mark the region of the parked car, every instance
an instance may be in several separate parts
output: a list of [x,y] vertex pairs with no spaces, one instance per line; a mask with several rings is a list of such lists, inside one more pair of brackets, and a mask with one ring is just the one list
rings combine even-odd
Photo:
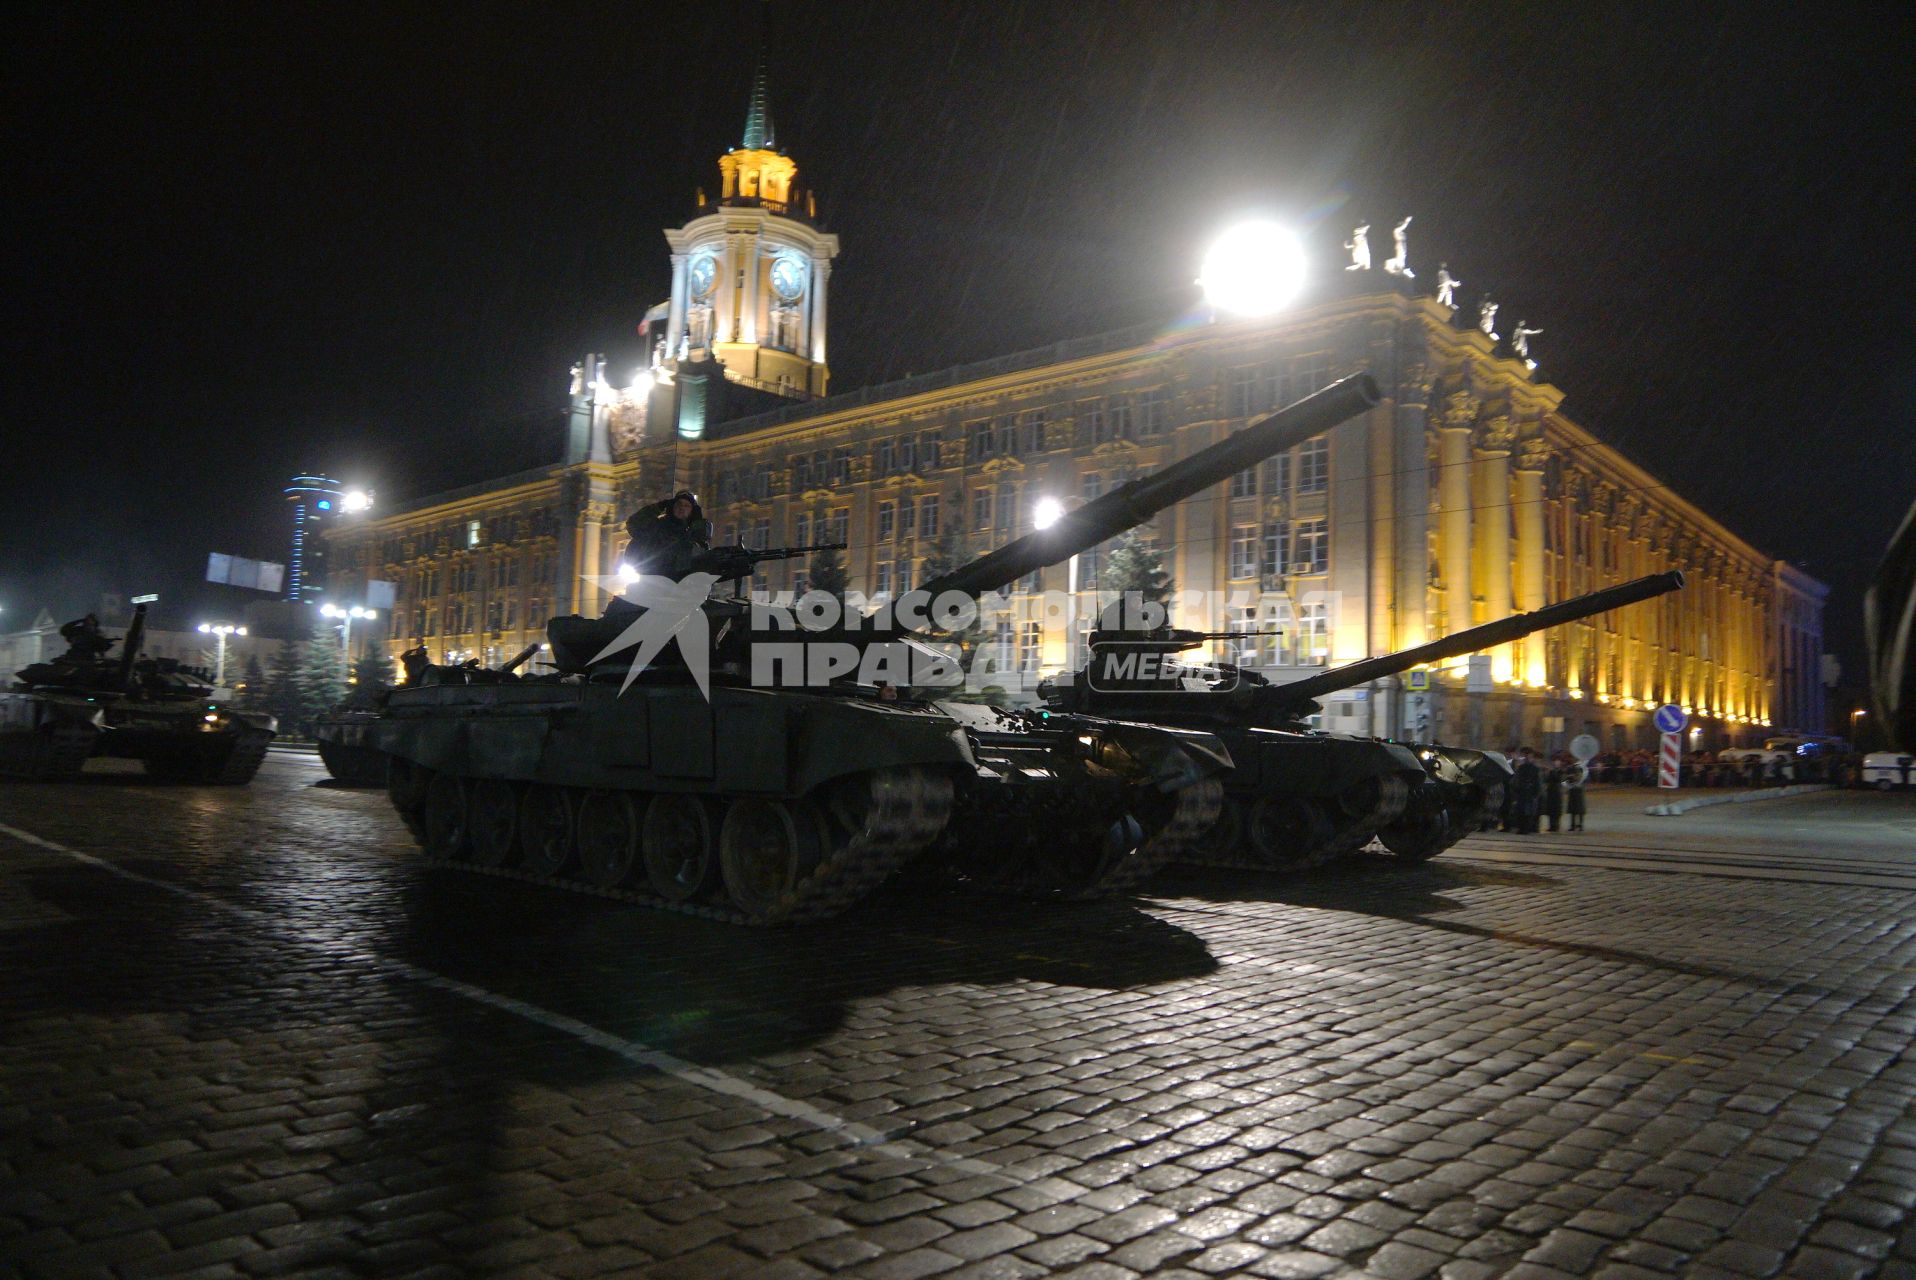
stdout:
[[1861,785],[1885,791],[1900,788],[1916,787],[1916,755],[1904,753],[1884,751],[1871,753],[1865,756],[1860,780]]

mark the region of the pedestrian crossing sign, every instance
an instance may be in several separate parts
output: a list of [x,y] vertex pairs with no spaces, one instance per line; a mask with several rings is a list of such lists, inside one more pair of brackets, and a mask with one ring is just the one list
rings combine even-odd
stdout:
[[1406,690],[1413,692],[1428,692],[1430,672],[1426,669],[1414,669],[1406,672]]

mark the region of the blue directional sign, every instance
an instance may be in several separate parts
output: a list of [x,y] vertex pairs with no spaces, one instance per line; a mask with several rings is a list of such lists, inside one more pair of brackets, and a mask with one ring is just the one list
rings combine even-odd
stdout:
[[1664,704],[1655,711],[1653,719],[1656,728],[1662,733],[1677,733],[1682,731],[1687,723],[1688,717],[1681,707],[1674,704]]

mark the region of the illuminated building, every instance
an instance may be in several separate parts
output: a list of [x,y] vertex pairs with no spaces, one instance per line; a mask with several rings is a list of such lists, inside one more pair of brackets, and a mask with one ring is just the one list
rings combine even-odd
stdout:
[[293,525],[285,588],[287,601],[297,601],[311,598],[324,587],[326,544],[320,536],[320,529],[341,512],[342,488],[339,482],[322,476],[302,475],[294,477],[283,493],[293,506]]
[[[837,241],[796,212],[796,167],[757,123],[724,159],[719,200],[667,237],[673,260],[673,299],[648,315],[664,324],[649,365],[615,389],[599,356],[574,367],[567,437],[557,464],[393,508],[333,530],[339,571],[398,584],[391,647],[425,644],[439,659],[501,661],[540,637],[549,614],[599,611],[605,596],[588,580],[614,570],[628,513],[683,486],[700,493],[722,539],[762,546],[844,540],[853,591],[894,594],[925,580],[925,561],[956,528],[973,554],[1029,530],[1039,498],[1085,498],[1196,450],[1341,375],[1368,369],[1387,396],[1374,411],[1159,517],[1149,528],[1180,591],[1205,593],[1176,619],[1181,625],[1284,633],[1247,639],[1241,660],[1273,676],[1382,653],[1672,566],[1690,575],[1685,591],[1517,642],[1430,674],[1428,691],[1392,678],[1333,698],[1324,707],[1327,728],[1550,749],[1587,730],[1612,747],[1649,745],[1649,712],[1665,700],[1693,709],[1706,747],[1761,737],[1772,726],[1820,729],[1821,584],[1763,554],[1560,411],[1562,393],[1488,333],[1468,327],[1400,272],[1332,272],[1279,315],[1104,334],[826,398],[825,292]],[[985,652],[1001,671],[991,682],[1019,692],[1064,660],[1063,622],[1036,590],[1065,591],[1062,565],[1005,598]],[[774,591],[802,586],[805,563],[772,565],[755,586]],[[1081,556],[1079,588],[1097,588],[1101,553]],[[762,121],[762,76],[752,118]]]

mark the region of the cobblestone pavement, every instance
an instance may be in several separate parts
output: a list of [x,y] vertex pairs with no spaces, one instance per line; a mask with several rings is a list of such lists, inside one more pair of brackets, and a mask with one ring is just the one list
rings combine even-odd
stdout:
[[[276,755],[248,790],[153,786],[135,774],[91,775],[78,787],[0,786],[0,1273],[33,1276],[461,1275],[723,1277],[1376,1276],[1915,1276],[1916,887],[1832,882],[1820,869],[1843,850],[1805,847],[1783,876],[1685,873],[1531,860],[1507,839],[1474,840],[1421,869],[1374,859],[1302,878],[1175,875],[1142,902],[1045,909],[899,889],[822,928],[745,931],[418,866],[382,795],[323,786],[312,759]],[[1824,803],[1874,805],[1863,821],[1916,833],[1916,798],[1864,795]]]

